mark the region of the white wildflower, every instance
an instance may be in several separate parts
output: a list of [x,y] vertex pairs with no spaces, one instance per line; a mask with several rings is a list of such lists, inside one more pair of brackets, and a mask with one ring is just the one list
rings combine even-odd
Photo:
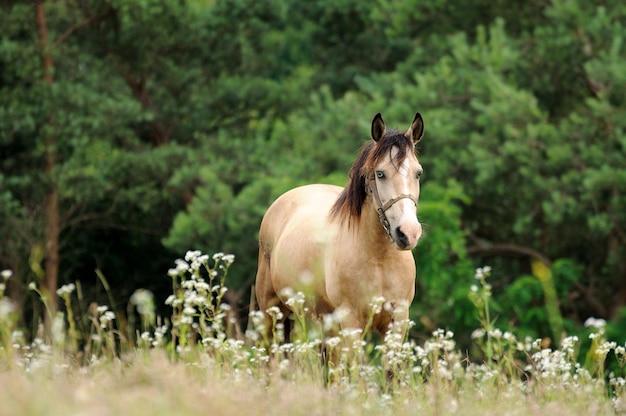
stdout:
[[479,328],[480,329],[476,329],[472,332],[471,337],[473,339],[480,339],[484,337],[485,333],[485,331],[484,330]]
[[589,317],[584,323],[585,328],[586,327],[590,327],[600,329],[604,328],[606,325],[606,321],[603,319],[598,319],[591,317]]
[[578,341],[579,340],[577,336],[567,336],[569,337],[565,337],[562,342],[562,349],[568,349],[574,347],[575,345]]
[[144,289],[138,289],[130,296],[130,303],[136,306],[140,306],[145,305],[152,304],[154,300],[154,297],[151,291]]
[[64,295],[69,295],[76,289],[75,284],[72,283],[64,285],[56,291],[57,295],[61,297],[66,296]]
[[210,289],[209,284],[204,281],[195,281],[195,285],[194,286],[196,291],[200,293],[208,293]]
[[276,306],[269,307],[266,311],[267,314],[273,317],[278,321],[279,321],[283,319],[283,314],[280,309],[280,308]]
[[137,311],[144,319],[148,319],[153,320],[155,315],[155,311],[154,296],[152,292],[148,290],[144,289],[137,289],[130,298],[130,303],[136,307]]
[[163,325],[155,328],[154,333],[154,338],[152,342],[152,346],[154,347],[158,347],[162,345],[163,344],[163,340],[168,330],[168,326],[167,325]]
[[600,355],[604,355],[608,354],[608,352],[616,347],[616,342],[611,342],[605,341],[600,344],[597,348],[596,352]]
[[14,303],[7,297],[2,297],[0,300],[0,320],[6,320],[15,310],[16,309]]
[[255,342],[259,340],[260,336],[258,332],[254,330],[249,329],[245,331],[245,338],[253,342]]
[[515,336],[511,333],[507,331],[505,331],[503,335],[503,339],[508,342],[514,343],[516,340]]
[[190,270],[190,268],[189,264],[185,261],[181,259],[176,259],[175,262],[177,273],[178,274],[183,273],[181,272],[186,272]]
[[489,275],[491,271],[491,267],[489,266],[485,266],[481,268],[477,268],[475,271],[475,279],[481,281],[487,278]]
[[498,328],[496,328],[491,330],[490,329],[489,334],[490,336],[496,339],[500,339],[503,335],[502,331]]
[[304,293],[299,291],[294,296],[290,297],[285,301],[285,305],[290,306],[301,306],[304,304],[305,298]]
[[193,319],[191,316],[187,315],[183,315],[180,320],[180,324],[189,325],[193,323]]
[[106,329],[109,325],[115,318],[115,313],[107,310],[99,317],[100,326],[102,329]]
[[341,338],[339,337],[332,337],[326,340],[326,345],[327,345],[331,348],[333,348],[340,344],[341,340]]
[[198,258],[202,253],[198,250],[190,250],[186,252],[185,256],[185,260],[188,262],[192,262]]
[[360,336],[360,335],[363,331],[362,329],[358,328],[346,328],[339,331],[339,335],[343,336],[345,338],[354,338]]
[[229,266],[234,262],[235,258],[236,257],[232,254],[227,254],[222,257],[222,260]]
[[370,309],[372,310],[373,314],[380,314],[382,310],[382,307],[385,302],[385,298],[381,296],[374,296],[371,300],[369,304]]

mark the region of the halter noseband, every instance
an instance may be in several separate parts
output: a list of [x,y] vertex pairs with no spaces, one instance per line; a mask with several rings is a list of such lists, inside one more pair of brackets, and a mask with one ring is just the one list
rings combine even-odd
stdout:
[[407,194],[402,194],[389,200],[383,204],[378,193],[376,182],[374,175],[370,175],[367,179],[369,186],[366,183],[366,191],[372,192],[381,224],[389,238],[393,240],[389,221],[386,215],[386,211],[397,202],[403,199],[409,199],[417,206],[417,199],[411,195]]

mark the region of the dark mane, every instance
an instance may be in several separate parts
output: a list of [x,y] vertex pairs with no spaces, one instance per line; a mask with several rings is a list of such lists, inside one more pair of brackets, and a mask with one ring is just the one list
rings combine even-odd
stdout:
[[388,132],[377,142],[371,140],[362,146],[350,171],[348,183],[331,209],[330,214],[331,218],[338,218],[342,221],[347,219],[349,224],[351,225],[360,219],[362,207],[367,197],[366,182],[368,175],[372,174],[375,166],[385,155],[390,154],[393,148],[397,147],[399,151],[393,161],[397,168],[402,163],[410,151],[416,154],[413,142],[405,136],[403,132],[393,130]]

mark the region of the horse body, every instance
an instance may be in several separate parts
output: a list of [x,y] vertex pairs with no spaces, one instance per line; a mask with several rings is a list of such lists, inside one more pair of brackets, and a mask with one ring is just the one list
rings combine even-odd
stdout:
[[[307,305],[314,316],[328,314],[339,308],[343,310],[340,324],[342,328],[364,328],[370,314],[372,297],[383,297],[387,302],[386,307],[374,317],[373,328],[383,335],[392,319],[408,319],[408,306],[414,297],[415,264],[411,250],[421,235],[421,227],[416,214],[421,168],[413,147],[423,133],[423,124],[419,113],[407,133],[394,132],[387,133],[379,114],[371,125],[374,142],[363,147],[351,172],[351,179],[346,188],[317,184],[295,188],[280,196],[268,209],[261,224],[259,242],[260,246],[256,288],[257,301],[262,312],[273,306],[280,307],[286,317],[289,309],[286,303],[289,291],[303,291],[308,301]],[[403,304],[404,308],[396,315],[393,308]],[[384,142],[391,136],[395,137],[393,143]]]
[[260,307],[263,311],[286,300],[285,295],[280,299],[281,292],[288,288],[293,290],[315,295],[317,301],[314,306],[317,314],[332,312],[333,308],[325,287],[325,259],[329,246],[336,237],[338,231],[336,224],[329,224],[323,213],[327,213],[341,191],[340,187],[328,185],[308,185],[291,190],[279,197],[266,212],[261,225],[260,234],[259,266],[257,274],[257,299]]

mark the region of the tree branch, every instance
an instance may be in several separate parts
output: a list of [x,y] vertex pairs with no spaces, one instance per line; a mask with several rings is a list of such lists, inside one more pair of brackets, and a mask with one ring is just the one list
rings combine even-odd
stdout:
[[[533,258],[539,260],[549,267],[552,267],[552,261],[544,254],[534,249],[528,247],[504,243],[488,244],[480,243],[474,235],[472,239],[479,244],[467,249],[469,256],[482,255],[488,256],[509,255]],[[592,291],[579,282],[575,282],[574,287],[582,296],[588,306],[594,313],[598,317],[606,317],[609,315],[606,307],[593,295]]]
[[147,80],[145,76],[140,77],[136,77],[127,69],[122,69],[122,75],[127,84],[130,88],[133,95],[145,109],[149,110],[154,116],[154,120],[150,124],[150,132],[151,138],[157,147],[164,145],[169,141],[169,135],[163,124],[159,119],[157,110],[153,103],[147,90]]
[[94,16],[87,18],[80,22],[78,22],[69,27],[62,35],[60,35],[52,45],[53,49],[57,47],[69,37],[72,33],[81,28],[88,25],[97,20],[112,14],[112,9]]
[[590,289],[586,288],[585,286],[578,282],[574,282],[574,286],[583,297],[588,306],[593,310],[595,317],[605,318],[609,317],[608,309],[592,294]]
[[510,255],[534,258],[541,261],[549,267],[552,265],[552,261],[544,254],[532,248],[513,244],[503,243],[496,243],[494,244],[479,244],[472,247],[468,247],[467,252],[470,256],[477,255],[495,256],[496,255]]

